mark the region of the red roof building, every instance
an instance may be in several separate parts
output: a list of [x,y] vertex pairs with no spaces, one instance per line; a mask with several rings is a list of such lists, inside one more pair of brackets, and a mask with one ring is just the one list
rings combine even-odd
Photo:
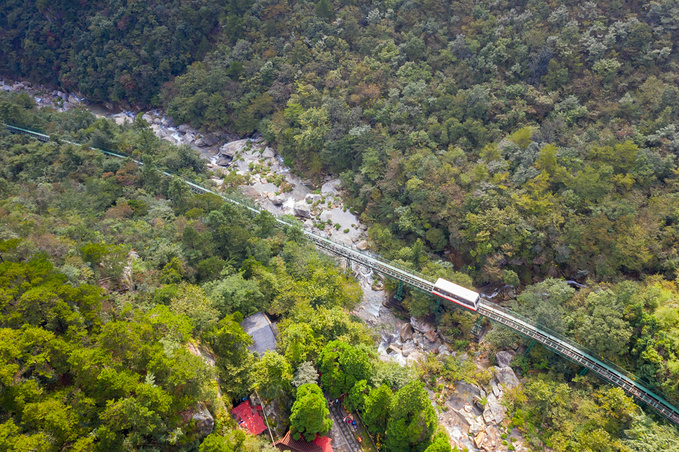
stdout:
[[249,400],[240,404],[236,407],[232,409],[232,414],[235,415],[239,425],[247,429],[252,435],[258,435],[267,429],[259,413],[262,409],[261,406],[252,406]]
[[275,446],[282,451],[305,452],[333,452],[333,449],[331,445],[331,438],[317,436],[311,443],[303,440],[294,440],[291,436],[290,431],[288,431],[283,439],[276,442]]

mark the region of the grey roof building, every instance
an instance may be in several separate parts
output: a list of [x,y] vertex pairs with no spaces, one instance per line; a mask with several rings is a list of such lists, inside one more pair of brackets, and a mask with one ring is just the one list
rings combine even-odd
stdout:
[[277,341],[276,342],[275,328],[271,323],[268,317],[263,312],[259,312],[244,319],[241,325],[246,333],[253,339],[253,343],[249,348],[250,351],[257,352],[260,356],[264,354],[266,350],[275,350]]

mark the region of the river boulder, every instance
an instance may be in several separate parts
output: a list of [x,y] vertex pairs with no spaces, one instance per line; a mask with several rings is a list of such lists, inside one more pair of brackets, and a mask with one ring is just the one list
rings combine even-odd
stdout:
[[510,367],[510,364],[513,358],[514,358],[514,354],[506,351],[501,351],[496,354],[496,356],[497,366],[501,368]]
[[311,218],[311,214],[310,205],[304,200],[302,200],[295,203],[293,208],[294,212],[295,215],[304,218]]

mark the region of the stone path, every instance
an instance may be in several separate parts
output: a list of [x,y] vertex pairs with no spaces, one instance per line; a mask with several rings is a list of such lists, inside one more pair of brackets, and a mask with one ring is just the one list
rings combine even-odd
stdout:
[[333,426],[331,432],[333,440],[333,450],[339,452],[360,452],[361,448],[355,436],[354,427],[342,420],[346,414],[341,404],[334,405],[329,405],[330,412],[333,422]]

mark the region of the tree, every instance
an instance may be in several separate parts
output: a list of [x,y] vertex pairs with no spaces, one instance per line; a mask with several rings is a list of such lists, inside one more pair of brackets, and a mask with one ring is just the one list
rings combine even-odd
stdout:
[[630,429],[625,431],[627,438],[623,443],[635,452],[649,452],[679,450],[679,431],[673,426],[668,423],[660,424],[653,422],[651,418],[643,414],[635,416],[634,422]]
[[315,7],[315,12],[317,16],[322,18],[326,20],[332,20],[334,17],[334,11],[331,4],[329,0],[319,0]]
[[557,333],[565,333],[564,319],[566,312],[565,304],[573,297],[575,290],[567,284],[565,280],[549,278],[537,284],[527,287],[517,298],[518,304],[514,309],[519,313],[535,321],[539,324]]
[[306,362],[301,363],[295,372],[294,377],[292,381],[292,385],[298,387],[304,384],[317,384],[318,378],[318,371],[314,368],[313,363],[309,361],[304,361]]
[[209,435],[204,439],[199,448],[199,452],[247,452],[244,443],[246,437],[244,432],[236,429],[229,438],[229,436],[221,436],[214,432]]
[[263,308],[264,297],[260,291],[258,283],[255,279],[250,280],[246,279],[240,274],[230,275],[219,281],[215,281],[205,284],[204,288],[212,300],[221,315],[225,315],[237,312],[247,315],[254,313]]
[[444,431],[439,431],[434,437],[431,443],[424,452],[452,452],[452,450],[448,436]]
[[319,357],[319,368],[321,375],[321,383],[328,392],[331,398],[335,398],[344,393],[349,393],[356,383],[362,380],[367,380],[370,376],[372,372],[372,365],[367,354],[364,350],[336,340],[328,343],[322,351]]
[[252,343],[252,339],[243,329],[239,323],[242,319],[242,316],[229,315],[222,319],[217,326],[203,336],[218,356],[216,363],[218,367],[222,381],[230,394],[237,397],[247,395],[250,385],[250,367],[252,360],[252,356],[247,347]]
[[368,386],[366,380],[360,380],[353,386],[349,392],[348,397],[345,402],[346,407],[351,411],[363,411],[365,400],[367,394]]
[[195,332],[199,334],[210,329],[216,322],[219,317],[219,313],[214,307],[211,301],[199,286],[184,283],[179,285],[177,290],[169,305],[171,311],[183,314],[190,318],[193,322],[195,327]]
[[607,289],[597,292],[591,292],[587,297],[588,308],[586,312],[579,311],[576,318],[579,324],[575,331],[576,336],[582,344],[605,357],[615,359],[628,352],[630,339],[633,332],[632,328],[624,319],[624,308],[611,290]]
[[297,397],[292,407],[290,419],[291,426],[290,429],[292,436],[296,441],[302,438],[309,442],[314,440],[317,435],[325,435],[330,429],[333,423],[330,418],[330,414],[327,403],[319,386],[315,384],[303,384],[297,390]]
[[422,382],[416,381],[408,384],[395,393],[390,406],[390,415],[387,425],[385,444],[388,450],[394,452],[423,451],[428,447],[436,425],[436,414]]
[[364,412],[363,419],[369,431],[376,435],[383,435],[386,431],[389,418],[389,412],[392,401],[393,393],[389,386],[383,383],[380,387],[372,389],[366,398],[364,404]]
[[285,396],[290,392],[291,388],[292,370],[290,365],[284,357],[273,351],[267,350],[262,358],[253,365],[253,372],[254,388],[257,390],[259,395],[269,400],[277,399]]

